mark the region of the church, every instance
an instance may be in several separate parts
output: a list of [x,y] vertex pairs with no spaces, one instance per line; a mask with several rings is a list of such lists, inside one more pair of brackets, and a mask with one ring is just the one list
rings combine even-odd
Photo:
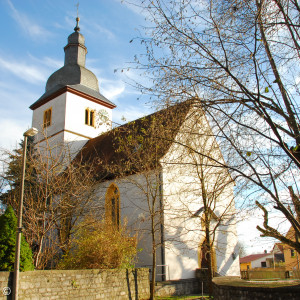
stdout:
[[152,263],[153,243],[155,243],[157,280],[176,280],[194,278],[196,268],[207,268],[205,245],[205,232],[208,223],[213,251],[212,261],[215,274],[239,276],[239,264],[234,199],[233,195],[234,183],[227,170],[216,165],[214,161],[225,161],[203,111],[192,100],[178,104],[118,127],[112,128],[112,110],[117,106],[102,95],[99,90],[98,78],[84,66],[87,50],[84,37],[80,32],[78,21],[73,33],[69,35],[67,44],[64,48],[65,55],[64,66],[52,74],[47,80],[45,93],[29,107],[33,111],[32,126],[40,130],[34,141],[40,148],[48,144],[59,152],[62,147],[68,146],[70,158],[93,163],[100,176],[95,188],[95,199],[105,199],[105,216],[116,226],[125,223],[131,233],[139,232],[137,267],[150,267]]

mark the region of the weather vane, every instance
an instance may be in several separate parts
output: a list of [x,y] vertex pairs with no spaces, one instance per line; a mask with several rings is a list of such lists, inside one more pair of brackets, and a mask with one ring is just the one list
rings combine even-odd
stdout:
[[76,32],[80,31],[79,24],[80,19],[79,16],[79,11],[78,13],[79,7],[79,2],[75,5],[77,8],[77,14],[76,23],[76,27],[74,29],[75,33]]

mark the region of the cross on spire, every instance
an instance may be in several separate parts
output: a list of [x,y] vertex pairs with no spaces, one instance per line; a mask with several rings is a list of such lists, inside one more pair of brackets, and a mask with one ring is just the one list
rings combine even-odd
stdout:
[[75,5],[77,8],[77,18],[79,18],[78,10],[79,8],[79,2]]
[[76,27],[74,29],[75,33],[76,32],[80,31],[79,22],[80,21],[79,14],[78,9],[79,11],[79,2],[75,5],[77,8],[77,14],[76,23]]

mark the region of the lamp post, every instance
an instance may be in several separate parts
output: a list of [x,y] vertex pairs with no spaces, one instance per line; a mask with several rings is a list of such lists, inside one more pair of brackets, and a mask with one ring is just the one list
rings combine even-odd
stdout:
[[18,222],[16,234],[16,242],[15,255],[14,270],[13,287],[12,294],[13,300],[17,300],[18,298],[18,284],[19,276],[20,254],[21,239],[22,227],[22,215],[23,205],[24,185],[25,175],[26,161],[27,141],[28,137],[33,136],[35,136],[38,132],[39,131],[35,128],[30,128],[23,134],[24,138],[23,150],[22,169],[22,173],[20,189],[20,198],[19,203],[18,218]]

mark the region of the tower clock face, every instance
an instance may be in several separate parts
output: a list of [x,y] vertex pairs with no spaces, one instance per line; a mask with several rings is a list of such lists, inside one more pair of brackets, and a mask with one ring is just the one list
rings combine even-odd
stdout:
[[99,110],[95,110],[95,127],[98,128],[103,125],[110,126],[111,126],[111,120],[108,113],[105,109],[97,109]]

